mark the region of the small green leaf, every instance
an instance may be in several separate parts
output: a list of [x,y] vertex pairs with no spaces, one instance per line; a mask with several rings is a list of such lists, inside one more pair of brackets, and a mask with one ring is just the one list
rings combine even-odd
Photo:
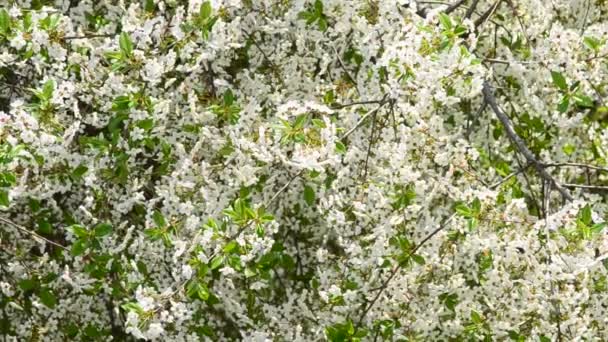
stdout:
[[451,30],[453,25],[452,26],[452,22],[449,16],[444,13],[439,13],[439,20],[445,31],[446,30]]
[[88,247],[86,241],[82,240],[78,240],[74,242],[71,247],[71,252],[72,256],[78,256],[82,254],[87,248]]
[[346,152],[346,147],[342,142],[338,141],[336,141],[335,144],[335,149],[336,153],[341,154],[345,154]]
[[597,53],[599,50],[601,43],[601,41],[594,37],[584,37],[583,42],[585,46]]
[[321,15],[323,12],[323,2],[320,0],[316,0],[314,4],[315,12],[319,15]]
[[121,50],[125,56],[130,57],[133,51],[133,44],[129,36],[126,32],[122,32],[119,38],[119,45]]
[[106,223],[102,223],[97,225],[96,225],[94,229],[94,233],[96,237],[102,237],[110,234],[112,231],[113,230],[112,225]]
[[229,89],[228,89],[224,92],[223,97],[224,105],[228,107],[232,105],[234,103],[235,99],[233,92]]
[[210,17],[212,13],[212,7],[210,2],[208,1],[206,1],[201,5],[199,14],[200,18],[200,19],[204,20]]
[[594,225],[591,227],[591,231],[594,233],[599,233],[606,227],[607,223],[605,222],[601,223],[598,223]]
[[42,303],[49,308],[54,308],[57,302],[57,300],[55,296],[51,291],[51,290],[47,288],[43,288],[39,293],[39,297]]
[[19,281],[18,285],[22,290],[27,292],[28,291],[32,290],[37,287],[37,282],[33,279],[24,279],[20,281]]
[[413,262],[415,262],[420,265],[424,265],[425,263],[425,258],[420,255],[415,254],[410,257],[415,261]]
[[135,312],[139,314],[141,314],[145,313],[145,312],[142,307],[139,304],[132,302],[124,304],[120,307],[124,310],[128,312],[132,311]]
[[472,211],[467,205],[463,203],[460,203],[456,205],[454,209],[460,216],[467,217],[471,217],[473,216],[473,212]]
[[42,91],[43,98],[46,100],[50,100],[52,97],[52,96],[54,89],[54,84],[53,80],[50,79],[46,81],[43,86]]
[[41,234],[45,234],[48,235],[52,234],[53,229],[52,226],[48,220],[41,218],[37,220],[38,230]]
[[214,257],[211,261],[210,267],[212,271],[213,270],[218,268],[223,264],[224,260],[224,257],[220,255]]
[[324,121],[320,119],[312,119],[311,121],[314,126],[318,128],[322,129],[327,127]]
[[568,95],[564,95],[558,104],[558,106],[557,108],[559,112],[563,113],[567,111],[569,106],[569,103],[570,99]]
[[579,212],[579,218],[582,222],[583,223],[588,226],[592,223],[592,212],[590,207],[587,203]]
[[567,155],[572,155],[576,150],[576,146],[575,146],[571,144],[566,144],[562,147],[562,151]]
[[304,198],[306,203],[310,206],[314,204],[315,200],[315,193],[313,188],[307,185],[304,188]]
[[587,108],[592,108],[594,107],[594,103],[592,99],[588,96],[578,93],[572,96],[572,97],[575,101],[576,105]]
[[166,226],[166,222],[165,218],[161,212],[157,210],[155,210],[152,217],[157,227],[164,227]]
[[224,253],[230,253],[238,249],[239,245],[235,240],[231,241],[227,244],[225,245],[223,249]]
[[89,231],[87,229],[80,225],[73,225],[68,228],[74,235],[75,235],[79,238],[83,238],[88,236],[89,235]]
[[6,9],[2,8],[1,10],[0,8],[0,34],[5,35],[7,35],[8,32],[10,27],[10,17]]
[[8,207],[9,205],[10,204],[8,191],[1,189],[0,190],[0,206],[3,206]]
[[84,174],[88,171],[88,167],[84,165],[81,164],[72,171],[71,176],[75,179],[81,179]]
[[551,74],[553,82],[558,88],[564,91],[568,89],[567,83],[565,77],[560,73],[556,71],[551,71]]
[[478,324],[483,323],[483,319],[481,318],[480,314],[473,310],[472,312],[471,310],[471,320],[476,324]]

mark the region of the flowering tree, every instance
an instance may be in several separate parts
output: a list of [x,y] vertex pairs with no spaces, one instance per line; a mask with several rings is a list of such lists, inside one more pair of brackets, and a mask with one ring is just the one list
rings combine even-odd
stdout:
[[391,0],[135,0],[131,1],[5,0],[0,11],[0,333],[6,341],[116,340],[411,341],[531,340],[535,341],[608,340],[608,236],[605,232],[608,185],[608,2],[604,0],[459,0],[455,2]]

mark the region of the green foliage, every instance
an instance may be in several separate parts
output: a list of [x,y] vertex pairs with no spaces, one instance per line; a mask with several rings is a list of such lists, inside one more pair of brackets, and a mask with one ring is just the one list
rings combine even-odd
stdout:
[[367,330],[363,329],[356,329],[352,321],[350,319],[342,323],[337,323],[325,328],[325,335],[328,341],[333,342],[346,342],[344,341],[355,342],[362,341],[362,339],[368,335]]
[[458,215],[467,219],[469,230],[473,230],[477,227],[479,219],[481,218],[481,201],[477,198],[469,205],[461,202],[456,204],[454,208]]
[[310,206],[311,206],[314,204],[315,200],[315,193],[314,189],[310,186],[306,185],[304,188],[304,194],[303,192],[305,202]]
[[233,93],[229,88],[223,93],[223,101],[219,104],[215,104],[209,107],[209,110],[216,114],[218,118],[221,122],[226,122],[230,124],[236,124],[240,118],[240,114],[241,108],[235,103],[236,99]]
[[309,9],[301,12],[298,15],[299,18],[305,20],[307,25],[312,24],[316,22],[318,27],[320,31],[326,31],[328,27],[328,18],[323,12],[323,4],[322,0],[315,0],[314,5],[309,7]]
[[580,81],[573,82],[569,87],[565,77],[560,73],[556,71],[551,71],[552,80],[554,85],[559,89],[560,93],[562,93],[562,97],[558,104],[557,109],[562,113],[567,111],[571,103],[573,103],[580,108],[594,108],[594,100],[590,97],[580,92]]

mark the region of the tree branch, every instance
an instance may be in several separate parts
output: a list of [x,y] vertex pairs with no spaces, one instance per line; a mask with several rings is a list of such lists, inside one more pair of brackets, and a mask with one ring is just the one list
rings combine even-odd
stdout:
[[66,250],[68,250],[68,248],[56,242],[42,236],[6,218],[0,216],[0,221],[5,223],[14,227],[18,230],[43,241],[60,248]]
[[543,165],[528,148],[525,143],[517,134],[514,130],[508,116],[499,108],[492,88],[487,81],[484,82],[482,91],[485,99],[501,122],[504,127],[508,137],[514,144],[519,151],[536,170],[540,177],[549,182],[563,197],[569,201],[573,201],[573,198],[568,191],[558,184],[552,176],[548,174]]

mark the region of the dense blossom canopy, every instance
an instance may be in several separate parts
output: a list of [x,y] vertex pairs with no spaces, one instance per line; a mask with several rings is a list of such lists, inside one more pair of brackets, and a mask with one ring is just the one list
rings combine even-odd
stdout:
[[0,7],[0,334],[4,341],[124,340],[383,341],[591,341],[608,340],[608,236],[603,222],[608,218],[608,0],[455,0],[449,1],[366,0],[2,0]]

